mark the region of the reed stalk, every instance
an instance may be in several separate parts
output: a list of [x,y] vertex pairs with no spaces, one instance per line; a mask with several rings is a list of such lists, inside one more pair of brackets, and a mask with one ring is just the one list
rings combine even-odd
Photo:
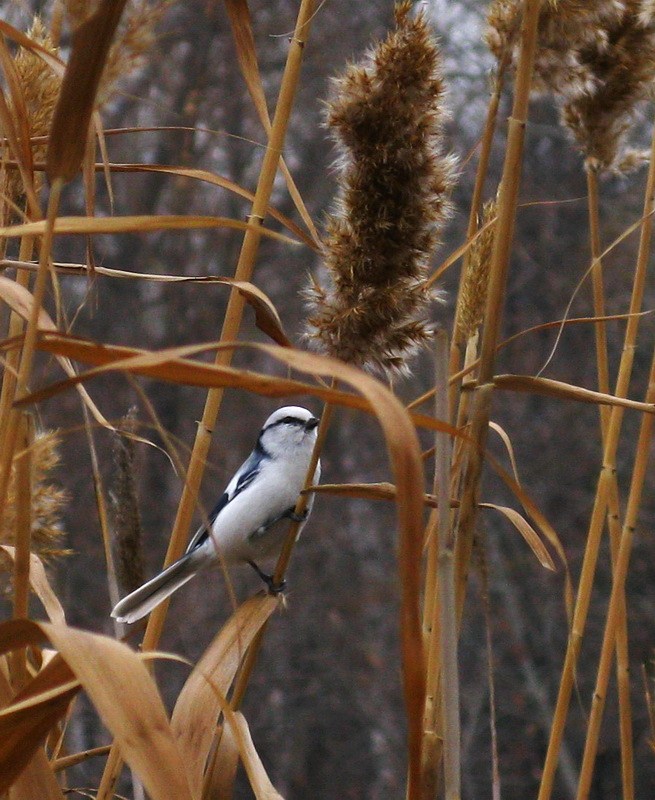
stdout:
[[[634,793],[632,721],[629,675],[629,663],[626,604],[624,597],[621,609],[622,621],[617,631],[616,652],[617,692],[618,690],[623,789],[623,800],[632,800]],[[602,262],[602,248],[600,231],[599,180],[600,165],[593,159],[585,159],[588,201],[588,214],[590,230],[590,249],[592,260],[593,308],[595,318],[605,317],[604,284]],[[609,373],[606,322],[596,322],[594,326],[597,364],[597,382],[599,391],[609,393]],[[613,568],[616,560],[620,537],[620,505],[617,478],[615,473],[611,480],[607,518],[610,538]],[[601,432],[601,440],[604,448],[606,442],[610,411],[609,407],[603,405],[599,407]]]
[[[314,0],[301,0],[293,36],[291,40],[268,142],[264,155],[249,219],[260,226],[266,215],[281,156],[299,78],[304,48],[314,10]],[[223,396],[223,388],[208,391],[203,415],[198,427],[182,493],[164,562],[166,567],[182,555],[195,509],[213,432],[218,418]],[[262,234],[252,226],[245,233],[234,276],[235,280],[251,280]],[[237,340],[245,304],[241,294],[233,290],[230,295],[220,335],[220,342],[231,342]],[[98,792],[97,800],[110,800],[122,763],[118,749],[114,743],[108,759]],[[164,601],[150,615],[142,645],[143,650],[155,650],[160,639],[170,601]],[[227,367],[231,362],[232,350],[218,348],[214,364]]]
[[[577,800],[585,800],[589,797],[605,702],[612,664],[614,647],[620,628],[625,628],[625,587],[635,528],[637,523],[647,469],[654,422],[653,414],[643,414],[636,450],[636,455],[619,547],[614,568],[613,581],[591,710],[587,727],[587,732],[577,796]],[[655,403],[655,353],[654,349],[650,371],[646,402]]]
[[[466,237],[468,243],[478,233],[484,187],[486,182],[493,143],[497,125],[497,121],[505,74],[511,52],[507,49],[499,64],[493,84],[493,91],[487,109],[480,147],[480,153],[470,205]],[[449,374],[453,375],[459,372],[461,363],[460,350],[463,343],[460,336],[459,314],[460,310],[459,293],[462,287],[462,281],[460,282],[450,349]],[[449,393],[449,418],[454,421],[458,394],[461,386],[460,382],[451,382]],[[470,249],[465,256],[462,272],[463,277],[470,255]]]
[[[441,698],[442,723],[444,747],[444,775],[446,800],[459,800],[461,793],[460,731],[460,710],[458,664],[458,627],[454,565],[454,539],[450,506],[450,485],[451,443],[448,435],[443,433],[436,436],[435,449],[436,474],[438,478],[439,523],[438,534],[438,572],[437,589],[441,659],[442,665]],[[445,419],[448,412],[448,386],[447,371],[448,349],[447,337],[443,335],[437,339],[436,357],[437,371],[436,379],[435,414],[437,419]]]
[[[616,469],[616,456],[623,416],[623,408],[613,405],[610,415],[603,455],[603,464],[599,475],[575,604],[571,632],[569,637],[541,782],[537,800],[548,800],[552,794],[558,758],[575,677],[575,672],[590,602],[603,525]],[[651,158],[646,187],[638,253],[623,347],[614,395],[621,398],[626,397],[632,370],[637,335],[643,301],[653,224],[652,215],[655,208],[655,130],[651,142]]]
[[[302,0],[289,50],[267,147],[264,156],[249,219],[260,226],[265,218],[282,151],[300,73],[303,52],[314,7],[314,0]],[[184,549],[195,508],[213,431],[216,424],[223,396],[223,388],[209,390],[202,419],[199,424],[175,521],[164,563],[165,567],[181,556]],[[250,280],[253,272],[261,238],[260,232],[252,226],[245,233],[234,276],[235,280]],[[220,336],[220,342],[236,341],[241,323],[245,301],[237,291],[232,290]],[[164,602],[154,610],[149,619],[143,643],[143,649],[154,649],[159,641],[169,602]],[[214,363],[224,367],[231,363],[232,350],[218,349]]]
[[[39,260],[39,266],[34,284],[32,305],[23,343],[14,397],[19,397],[27,392],[32,372],[36,341],[38,332],[38,319],[45,295],[49,273],[49,263],[54,231],[54,224],[58,212],[61,194],[64,184],[62,179],[57,178],[52,184],[49,197],[45,232],[42,239]],[[20,412],[12,408],[8,416],[0,464],[0,520],[4,515],[11,472],[12,459],[16,448],[20,418]]]
[[[450,478],[450,455],[441,435],[435,435],[435,465],[433,483],[433,494],[438,497],[439,507],[431,512],[426,529],[427,555],[425,569],[425,585],[423,603],[423,627],[424,649],[426,656],[426,696],[423,731],[421,775],[421,796],[426,799],[436,797],[444,739],[447,734],[444,723],[441,674],[443,657],[440,575],[441,536],[440,529],[444,518],[450,523],[451,518],[449,495],[446,501],[447,505],[442,505],[443,486],[449,492]],[[447,353],[445,333],[439,330],[435,344],[435,416],[441,420],[448,407],[448,386],[446,370]]]
[[537,42],[537,29],[541,0],[526,0],[523,10],[518,64],[515,82],[512,112],[509,121],[506,153],[498,197],[496,229],[492,254],[489,283],[481,345],[478,385],[475,390],[471,436],[473,443],[469,448],[463,487],[462,502],[457,523],[455,555],[458,616],[461,617],[472,548],[483,453],[487,436],[495,356],[501,328],[505,291],[521,175],[524,138],[527,119],[531,82]]
[[[30,585],[31,532],[32,526],[32,463],[31,450],[34,437],[33,425],[30,416],[23,413],[19,423],[19,443],[22,451],[17,454],[15,461],[16,505],[16,524],[15,537],[13,615],[16,619],[28,617]],[[12,683],[16,692],[27,682],[26,650],[22,648],[13,654],[12,665]]]

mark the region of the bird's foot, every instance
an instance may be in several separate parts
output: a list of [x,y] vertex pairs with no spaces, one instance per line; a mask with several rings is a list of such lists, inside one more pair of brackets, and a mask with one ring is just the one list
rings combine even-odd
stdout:
[[286,587],[286,583],[285,579],[278,583],[275,581],[273,576],[263,572],[254,561],[248,561],[248,563],[256,572],[261,579],[267,586],[269,594],[276,596],[280,595]]
[[290,509],[286,516],[293,522],[301,523],[307,520],[309,514],[309,510],[305,509],[301,514],[297,514],[294,509]]

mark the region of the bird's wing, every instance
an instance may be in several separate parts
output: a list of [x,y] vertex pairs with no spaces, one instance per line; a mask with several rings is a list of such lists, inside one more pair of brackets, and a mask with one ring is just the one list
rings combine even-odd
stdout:
[[212,525],[222,510],[237,496],[255,480],[261,469],[261,455],[254,451],[237,472],[209,516],[208,520],[209,526],[201,525],[194,535],[189,544],[186,551],[188,553],[200,546],[208,539]]

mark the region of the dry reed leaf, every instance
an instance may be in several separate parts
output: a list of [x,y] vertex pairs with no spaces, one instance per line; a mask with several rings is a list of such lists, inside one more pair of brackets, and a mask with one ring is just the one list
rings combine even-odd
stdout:
[[647,403],[626,399],[587,389],[556,380],[531,376],[519,375],[498,375],[493,378],[494,385],[498,389],[522,392],[594,404],[601,404],[613,406],[619,406],[649,413],[655,413],[655,404]]
[[[67,666],[55,658],[22,690],[13,699],[11,704],[0,711],[0,793],[6,791],[24,770],[40,747],[42,742],[51,729],[65,714],[71,700],[79,690],[79,683],[69,680],[72,676]],[[34,635],[34,623],[24,620],[13,620],[0,626],[0,649],[5,652],[39,642],[39,637]]]
[[235,783],[239,754],[238,746],[231,725],[223,725],[220,734],[220,741],[211,766],[210,771],[205,780],[205,789],[202,796],[203,800],[233,800]]
[[[235,287],[255,312],[255,322],[258,328],[278,344],[289,347],[291,343],[284,331],[283,324],[273,303],[265,293],[252,283],[219,276],[190,276],[156,275],[118,270],[94,266],[92,270],[93,274],[122,279],[140,279],[156,282],[179,283],[199,282],[220,284]],[[13,281],[0,276],[0,298],[6,290],[8,305],[15,303],[16,307],[11,308],[25,318],[32,304],[32,295]],[[60,271],[69,274],[87,274],[91,271],[87,265],[65,265]],[[39,327],[46,330],[57,330],[46,311],[40,310]],[[38,265],[27,262],[13,262],[25,266],[32,267],[36,270]]]
[[[63,800],[63,794],[43,748],[36,750],[31,759],[12,785],[10,800]],[[12,688],[5,674],[0,669],[0,707],[4,707],[11,701],[13,694]]]
[[64,76],[60,95],[55,111],[48,144],[46,172],[50,181],[60,178],[67,182],[77,174],[85,151],[90,120],[94,109],[98,88],[114,34],[127,0],[102,0],[95,12],[74,30],[72,37],[72,48]]
[[44,748],[40,747],[34,754],[25,768],[12,785],[10,789],[10,800],[64,800],[64,795],[59,785],[54,771],[49,761]]
[[[29,291],[14,281],[0,276],[0,298],[6,302],[12,310],[21,316],[25,321],[29,322],[33,305],[33,296]],[[79,386],[78,391],[82,400],[96,421],[102,426],[110,430],[114,429],[97,407],[83,386]],[[38,327],[43,330],[55,332],[57,329],[52,319],[42,307],[39,311]],[[65,373],[72,379],[77,375],[68,357],[63,356],[57,356],[57,359]]]
[[[44,565],[39,557],[34,553],[30,553],[30,583],[33,591],[41,602],[51,622],[65,624],[65,614],[62,606],[51,586],[48,580]],[[0,545],[0,550],[13,560],[15,552],[15,548],[8,545]]]
[[[119,164],[107,162],[95,165],[96,170],[103,169],[113,172],[146,172],[167,174],[178,177],[186,177],[215,185],[228,190],[250,201],[254,200],[254,193],[224,177],[202,169],[175,166],[140,164]],[[295,236],[314,251],[319,251],[319,245],[316,240],[309,236],[292,220],[269,204],[266,213],[282,224]]]
[[[82,362],[102,365],[91,370],[33,393],[15,402],[18,408],[44,400],[98,375],[113,371],[122,371],[167,381],[206,388],[215,387],[242,388],[265,396],[274,397],[296,394],[309,394],[329,402],[335,402],[354,409],[370,410],[368,403],[361,397],[326,387],[234,368],[196,362],[185,357],[213,350],[221,346],[215,344],[193,345],[153,352],[131,348],[103,345],[66,334],[45,332],[41,335],[36,345],[39,350],[66,356]],[[247,345],[243,343],[224,345],[231,348]]]
[[253,309],[255,314],[255,320],[257,327],[279,345],[285,347],[292,347],[291,343],[284,331],[280,317],[273,303],[263,291],[250,282],[227,278],[220,278],[215,281],[221,284],[233,286]]
[[232,716],[237,729],[234,733],[239,741],[239,749],[250,784],[257,800],[284,800],[272,785],[254,745],[245,717],[239,712],[235,712]]
[[20,138],[15,126],[14,117],[1,86],[0,87],[0,129],[9,144],[9,151],[17,158],[21,176],[24,176],[23,184],[30,209],[35,216],[39,216],[39,203],[33,188],[32,183],[29,179],[30,170],[30,166],[24,162],[22,155],[22,148],[20,142]]
[[500,437],[508,454],[515,481],[520,484],[520,480],[518,472],[518,468],[512,444],[509,436],[505,430],[498,424],[490,420],[489,424],[489,428],[497,433]]
[[534,529],[529,524],[522,515],[512,508],[484,502],[479,504],[480,507],[496,510],[505,516],[519,532],[544,568],[554,571],[555,566],[550,555]]
[[171,726],[181,757],[186,765],[191,794],[199,798],[202,788],[204,771],[221,708],[216,692],[216,688],[224,697],[228,692],[245,652],[258,632],[278,606],[278,599],[268,595],[258,594],[240,605],[208,647],[188,678],[178,697],[171,719]]
[[574,598],[572,584],[566,555],[558,534],[523,488],[500,464],[487,450],[486,456],[489,464],[508,487],[521,504],[524,510],[537,526],[544,537],[555,551],[563,566],[565,574],[564,598],[568,616],[571,620]]
[[[321,484],[313,486],[302,493],[328,494],[359,499],[396,501],[397,491],[393,484],[386,482],[372,483],[332,484]],[[434,495],[424,494],[424,504],[435,508],[439,506]]]
[[[298,245],[298,241],[260,225],[222,217],[190,215],[132,215],[113,217],[58,217],[54,224],[54,233],[59,235],[66,234],[97,234],[146,233],[164,230],[183,230],[225,228],[243,230],[254,228],[262,235],[287,244]],[[47,222],[43,220],[12,226],[0,227],[0,237],[12,238],[44,235]]]
[[271,124],[262,83],[259,71],[249,9],[247,0],[225,0],[225,4],[231,26],[239,63],[247,88],[263,127],[269,132]]
[[[256,343],[211,343],[154,351],[100,344],[74,336],[58,333],[43,333],[36,346],[41,350],[99,366],[87,372],[37,391],[17,401],[15,407],[22,407],[48,399],[80,383],[110,371],[123,371],[156,379],[206,388],[217,387],[241,388],[271,397],[299,394],[308,394],[326,401],[354,409],[370,412],[370,405],[359,396],[326,387],[234,368],[191,361],[187,357],[221,348],[258,347]],[[413,411],[410,416],[416,426],[468,440],[466,433],[448,423]],[[5,347],[15,344],[14,340],[3,343]]]
[[[139,656],[123,644],[106,637],[61,625],[14,620],[0,625],[0,652],[29,644],[37,644],[46,639],[50,641],[87,693],[102,719],[117,741],[125,759],[140,777],[153,800],[191,799],[185,767],[177,749],[161,698],[151,676]],[[34,728],[34,718],[41,723],[40,733],[46,732],[53,717],[61,714],[62,686],[50,692],[55,696],[35,705],[30,703],[26,708],[14,704],[0,713],[0,775],[2,775],[2,757],[7,751],[2,733],[2,722],[21,711]],[[28,727],[30,741],[34,735]],[[10,725],[8,733],[15,729]]]

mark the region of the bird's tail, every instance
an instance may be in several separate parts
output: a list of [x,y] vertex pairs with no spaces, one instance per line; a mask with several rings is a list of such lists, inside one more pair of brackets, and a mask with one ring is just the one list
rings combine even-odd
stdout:
[[117,603],[110,615],[120,622],[132,623],[142,618],[160,603],[192,578],[201,569],[202,563],[200,563],[196,553],[191,552],[186,554],[156,576]]

